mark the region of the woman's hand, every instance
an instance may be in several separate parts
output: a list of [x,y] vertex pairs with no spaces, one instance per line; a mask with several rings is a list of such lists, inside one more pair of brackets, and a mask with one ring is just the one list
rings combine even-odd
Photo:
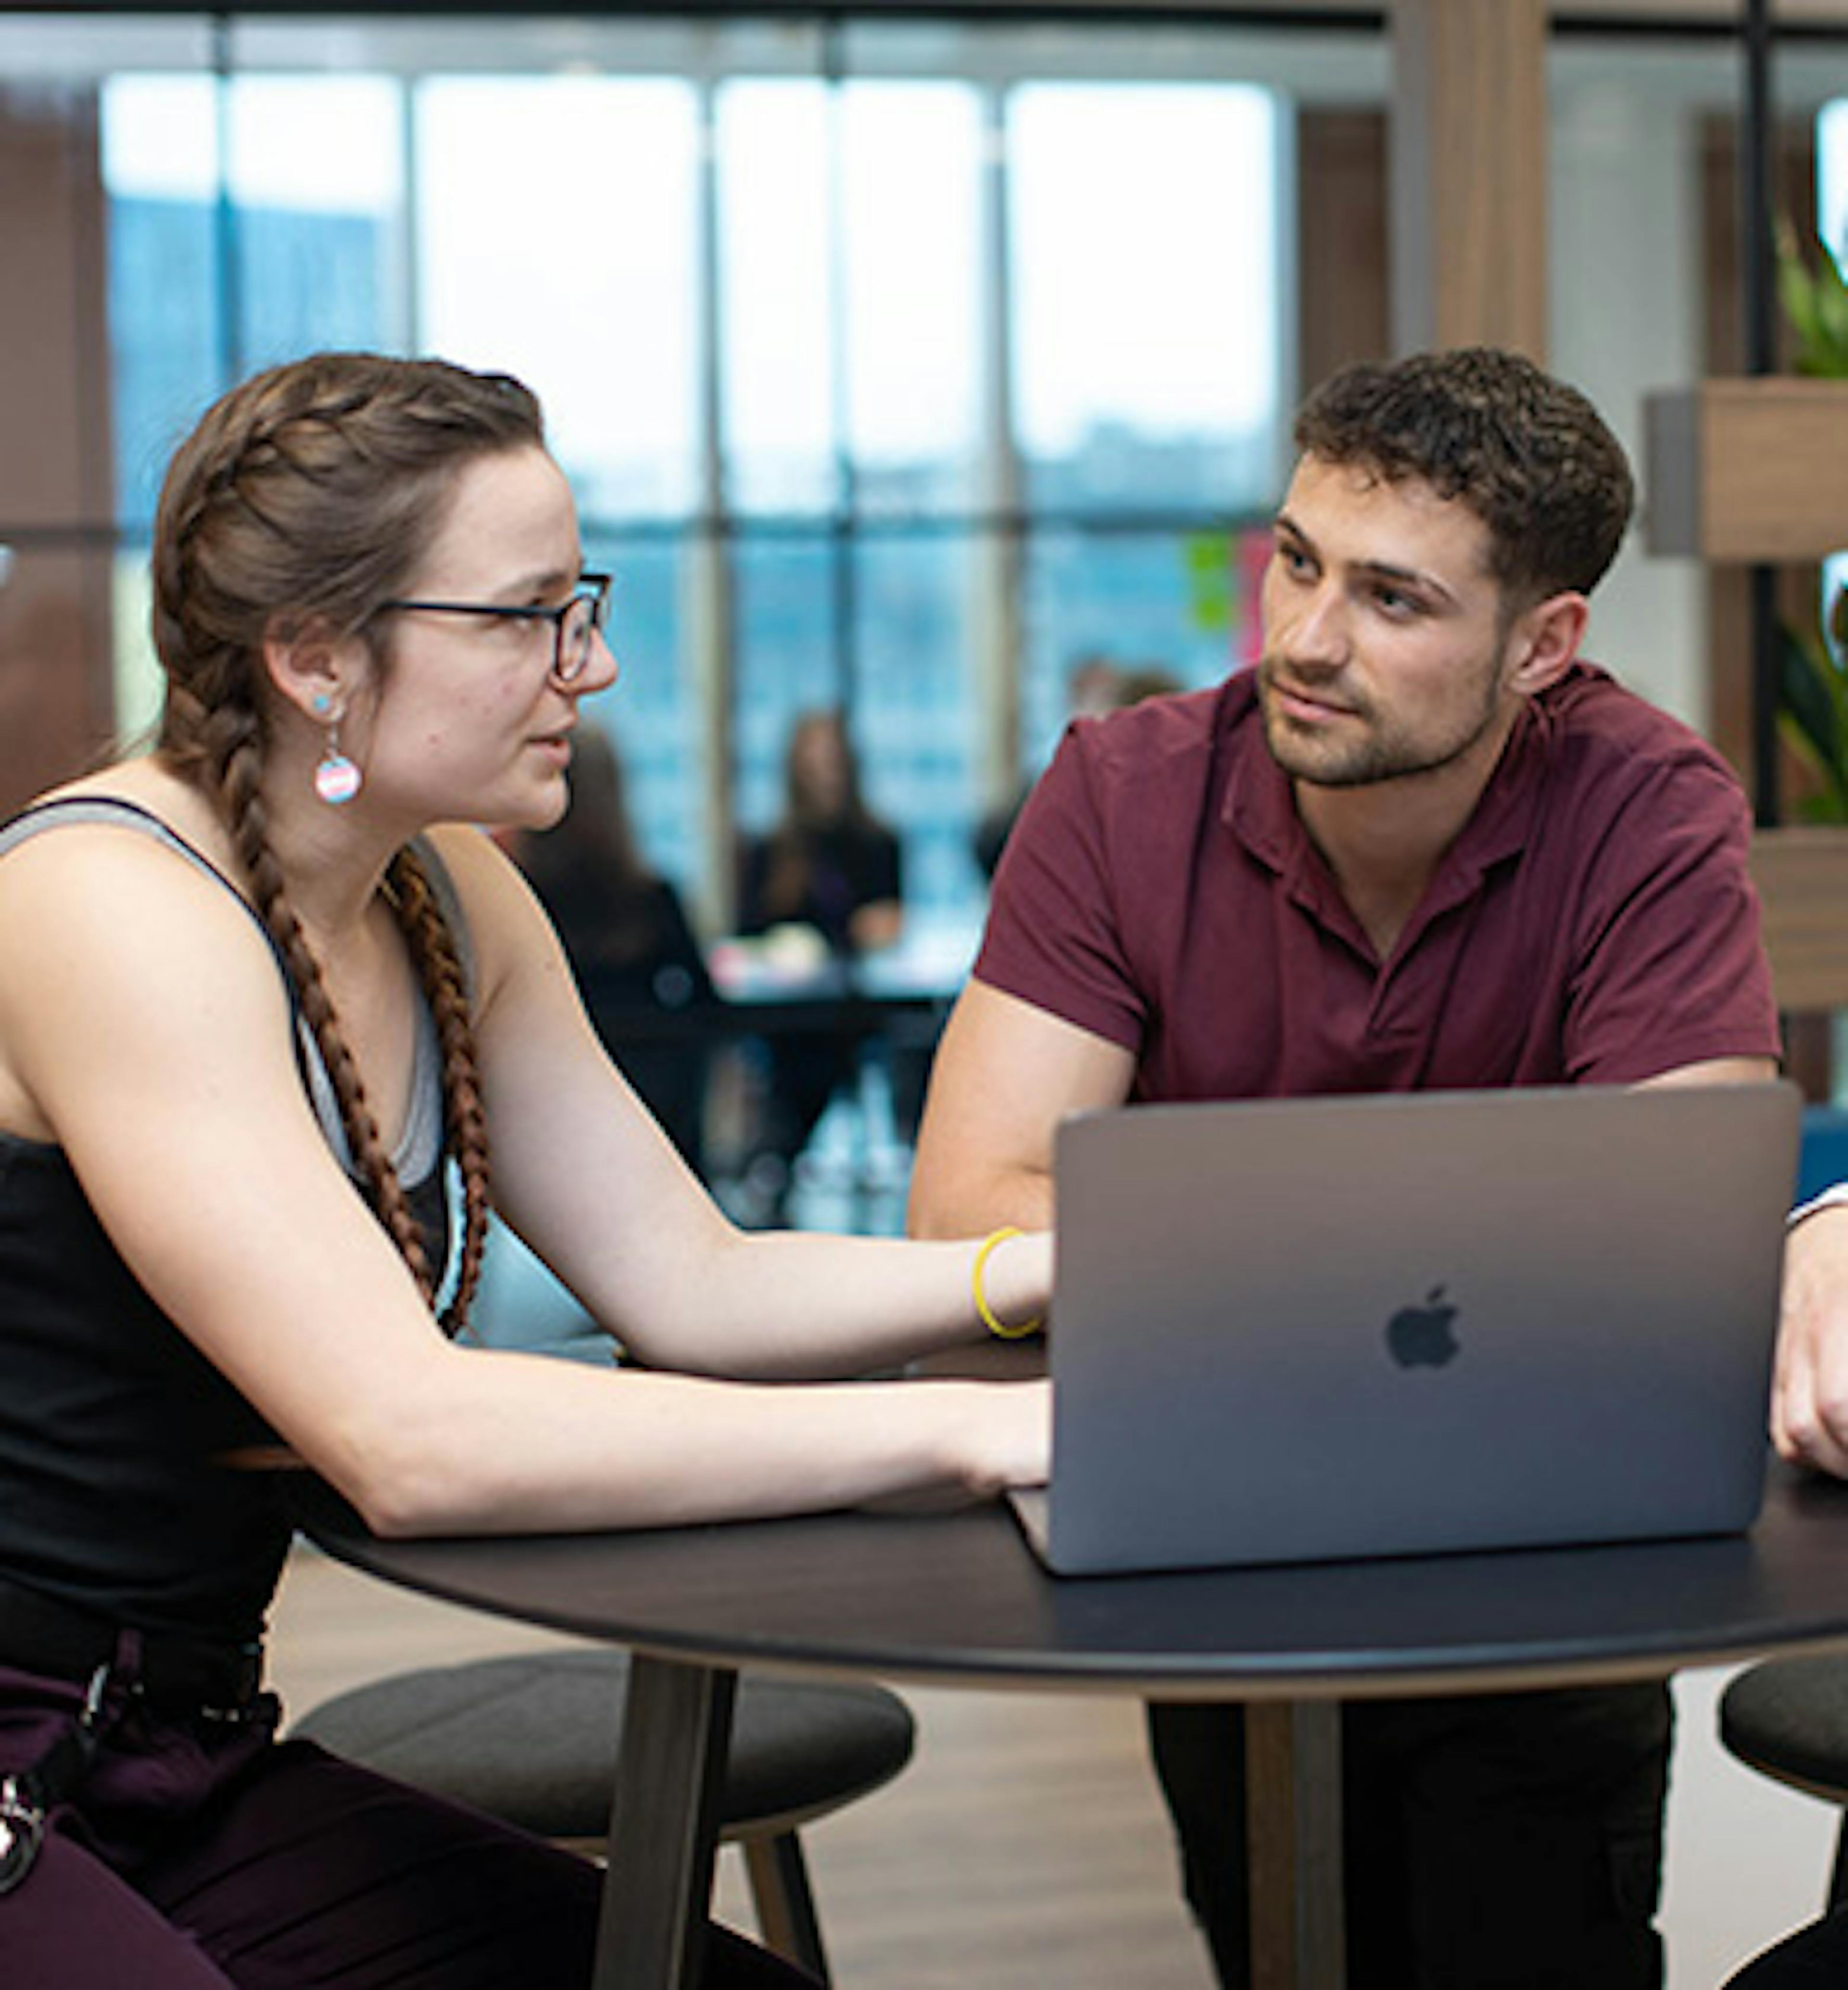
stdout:
[[866,1511],[917,1513],[950,1511],[997,1496],[1012,1488],[1044,1485],[1051,1468],[1051,1384],[1045,1380],[1002,1383],[918,1381],[907,1385],[939,1395],[949,1415],[953,1438],[953,1476],[942,1483],[875,1498],[864,1503]]
[[969,1447],[968,1489],[975,1497],[990,1497],[1013,1488],[1043,1486],[1050,1475],[1052,1402],[1051,1381],[1041,1379],[1015,1383],[963,1384],[971,1398],[966,1424]]

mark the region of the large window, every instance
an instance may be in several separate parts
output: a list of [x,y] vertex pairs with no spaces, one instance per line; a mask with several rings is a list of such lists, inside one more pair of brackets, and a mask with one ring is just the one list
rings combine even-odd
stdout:
[[1270,494],[1279,461],[1278,412],[1283,369],[1278,308],[1278,108],[1272,93],[1253,86],[1027,83],[1010,92],[1007,137],[1014,376],[1019,436],[1037,505],[1089,511],[1250,508]]
[[972,843],[977,820],[1050,751],[1075,661],[1099,651],[1198,684],[1222,674],[1249,646],[1242,535],[1273,497],[1288,402],[1287,106],[1243,39],[1208,30],[727,20],[657,11],[647,19],[177,17],[125,32],[0,15],[1,69],[66,68],[74,101],[93,103],[106,232],[114,523],[121,552],[121,707],[131,723],[152,708],[138,590],[159,476],[172,445],[212,395],[251,368],[322,346],[429,351],[518,373],[538,390],[595,558],[618,575],[613,633],[624,675],[600,715],[620,736],[649,848],[717,924],[726,916],[734,839],[774,817],[789,726],[812,705],[845,707],[871,803],[904,837],[907,895],[920,919],[973,919],[983,885]]
[[[1250,654],[1255,539],[1284,473],[1297,351],[1333,347],[1323,302],[1331,264],[1387,266],[1379,202],[1343,203],[1339,131],[1382,117],[1390,83],[1386,36],[1310,9],[1128,21],[1048,8],[1045,19],[766,18],[662,8],[618,16],[0,14],[0,199],[32,213],[15,246],[68,213],[74,260],[8,270],[56,338],[56,298],[79,332],[106,321],[109,350],[57,419],[83,457],[77,487],[0,474],[0,544],[12,548],[0,653],[37,654],[41,592],[114,548],[121,713],[132,725],[150,709],[141,579],[158,475],[175,439],[213,393],[253,365],[327,344],[434,351],[520,371],[542,392],[596,561],[615,569],[623,683],[602,708],[631,764],[647,843],[716,924],[725,916],[733,837],[774,813],[789,723],[812,704],[846,706],[875,805],[900,828],[919,912],[967,919],[980,905],[971,829],[1046,757],[1066,713],[1073,665],[1096,652],[1202,684]],[[1590,390],[1634,447],[1643,395],[1704,370],[1701,161],[1738,107],[1738,49],[1724,37],[1561,25],[1551,52],[1552,363]],[[1704,724],[1705,646],[1699,576],[1632,550],[1600,595],[1594,642],[1642,690]],[[1783,116],[1802,121],[1848,89],[1848,43],[1812,34],[1776,76]],[[1833,116],[1819,127],[1825,230],[1839,243],[1848,209]]]
[[[872,803],[904,836],[907,896],[921,919],[972,919],[983,888],[972,837],[983,811],[1049,752],[1077,658],[1102,652],[1198,684],[1223,673],[1249,646],[1241,533],[1272,498],[1289,396],[1281,181],[1288,119],[1273,88],[1242,77],[1235,47],[1203,35],[678,22],[663,10],[651,22],[239,21],[174,26],[163,46],[189,56],[95,64],[106,197],[117,514],[132,574],[172,442],[215,392],[251,368],[324,345],[427,351],[517,372],[538,391],[596,558],[618,574],[614,633],[624,677],[600,714],[620,736],[651,850],[718,922],[725,916],[733,839],[776,814],[788,728],[809,707],[845,707]],[[131,620],[124,701],[146,711]]]

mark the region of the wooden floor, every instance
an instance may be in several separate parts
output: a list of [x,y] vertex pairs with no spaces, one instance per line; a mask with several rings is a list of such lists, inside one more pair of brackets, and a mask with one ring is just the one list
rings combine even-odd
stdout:
[[[906,1690],[921,1730],[915,1763],[888,1788],[811,1828],[806,1841],[838,1990],[1212,1990],[1213,1976],[1175,1891],[1168,1831],[1145,1764],[1139,1709],[1116,1698]],[[1713,1740],[1713,1703],[1726,1675],[1702,1671],[1677,1682],[1680,1730],[1671,1802],[1665,1925],[1670,1951],[1670,1990],[1713,1990],[1737,1963],[1810,1913],[1820,1899],[1834,1822],[1829,1808],[1753,1777],[1723,1755]],[[303,1548],[293,1560],[277,1615],[273,1676],[287,1703],[300,1710],[341,1687],[403,1667],[544,1646],[549,1636],[387,1589]],[[748,1899],[728,1853],[719,1884],[721,1915],[749,1927]]]

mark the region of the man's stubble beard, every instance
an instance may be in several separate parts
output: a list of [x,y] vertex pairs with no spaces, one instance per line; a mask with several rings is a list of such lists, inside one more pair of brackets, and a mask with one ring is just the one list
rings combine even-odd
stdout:
[[1349,723],[1364,728],[1360,737],[1347,743],[1310,741],[1275,710],[1269,695],[1282,664],[1275,654],[1266,654],[1256,666],[1265,741],[1275,762],[1291,777],[1322,788],[1354,788],[1434,774],[1444,770],[1471,752],[1500,723],[1502,712],[1497,671],[1489,673],[1486,694],[1472,720],[1435,741],[1418,741],[1381,727],[1374,706],[1344,691],[1342,701]]

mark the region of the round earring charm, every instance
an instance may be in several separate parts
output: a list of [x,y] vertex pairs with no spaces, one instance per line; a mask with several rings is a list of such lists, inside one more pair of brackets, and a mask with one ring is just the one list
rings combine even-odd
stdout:
[[318,796],[329,806],[339,806],[352,801],[360,791],[362,777],[358,766],[346,756],[332,751],[317,764],[313,779]]
[[337,721],[329,727],[323,755],[314,770],[313,779],[316,793],[323,803],[335,807],[351,802],[359,792],[363,781],[360,768],[340,750]]

